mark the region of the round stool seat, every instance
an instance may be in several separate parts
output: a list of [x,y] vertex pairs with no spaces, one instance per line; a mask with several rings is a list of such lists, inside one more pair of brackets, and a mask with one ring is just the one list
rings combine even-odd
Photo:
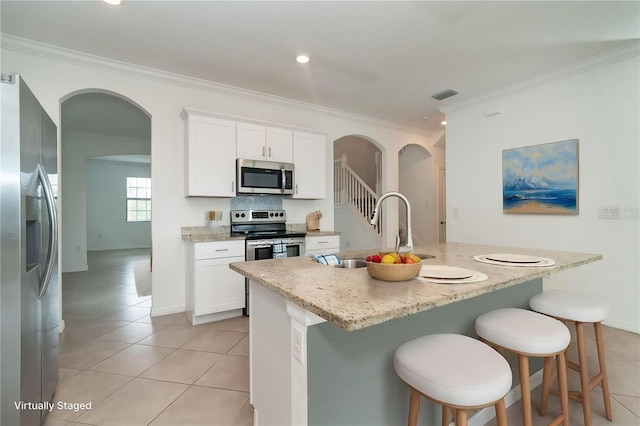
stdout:
[[505,308],[488,312],[479,316],[475,323],[476,333],[482,338],[505,348],[532,355],[546,355],[560,352],[567,348],[570,342],[570,331],[562,322],[541,314],[523,309],[511,308]]
[[425,395],[448,405],[470,407],[487,404],[503,398],[511,388],[512,376],[509,364],[499,353],[487,345],[475,339],[466,336],[454,334],[438,334],[420,337],[405,343],[396,349],[394,360],[394,367],[399,377],[412,387]]
[[601,322],[607,318],[611,310],[611,303],[606,299],[597,295],[580,291],[562,290],[552,290],[543,292],[530,297],[529,304],[534,311],[559,318],[588,323]]

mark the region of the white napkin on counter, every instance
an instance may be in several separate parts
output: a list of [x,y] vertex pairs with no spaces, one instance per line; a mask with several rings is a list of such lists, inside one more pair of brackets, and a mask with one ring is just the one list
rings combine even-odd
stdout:
[[324,265],[334,266],[340,263],[340,259],[337,255],[333,254],[329,254],[325,255],[313,255],[320,264],[326,264]]
[[282,240],[276,240],[273,244],[273,258],[287,258],[287,248],[286,243]]

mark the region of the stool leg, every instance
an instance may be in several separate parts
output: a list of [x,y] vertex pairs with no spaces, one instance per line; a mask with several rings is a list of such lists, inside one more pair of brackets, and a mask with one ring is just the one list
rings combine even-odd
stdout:
[[531,400],[529,378],[529,361],[528,356],[522,354],[518,354],[519,374],[521,389],[523,421],[523,426],[532,426]]
[[450,411],[450,407],[443,405],[442,408],[442,426],[447,426],[449,425]]
[[562,352],[556,356],[556,361],[557,375],[559,387],[559,392],[561,407],[561,411],[564,418],[563,422],[565,426],[569,426],[569,409],[568,386],[567,366],[566,357],[566,352]]
[[506,410],[504,398],[502,398],[495,404],[496,418],[497,422],[497,426],[507,426],[506,415]]
[[456,409],[456,426],[468,426],[467,411],[463,409]]
[[603,336],[602,331],[602,326],[600,322],[594,323],[594,325],[597,349],[600,372],[602,374],[601,383],[603,394],[606,417],[609,421],[612,421],[612,413],[610,397],[608,385],[608,378],[606,370]]
[[581,401],[583,406],[583,410],[585,426],[591,426],[591,415],[590,396],[590,392],[588,372],[584,331],[584,323],[580,322],[576,322],[577,341],[579,362],[579,370],[581,386]]
[[416,426],[417,424],[420,406],[420,394],[415,388],[411,387],[409,410],[408,426]]
[[541,416],[545,416],[547,407],[549,392],[551,377],[553,366],[551,356],[544,359],[543,375],[542,390],[540,408],[539,412]]

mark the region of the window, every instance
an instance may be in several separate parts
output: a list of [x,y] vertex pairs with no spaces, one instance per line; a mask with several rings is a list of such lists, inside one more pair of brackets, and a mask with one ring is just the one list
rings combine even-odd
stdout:
[[146,222],[151,221],[151,178],[131,177],[127,177],[127,222]]

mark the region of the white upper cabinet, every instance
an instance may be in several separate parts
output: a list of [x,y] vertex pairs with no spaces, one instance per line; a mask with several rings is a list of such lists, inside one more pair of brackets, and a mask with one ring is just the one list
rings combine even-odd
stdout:
[[221,119],[212,117],[192,111],[185,110],[182,115],[185,125],[185,169],[186,173],[185,182],[186,196],[219,197],[235,197],[236,147],[236,122],[232,120]]
[[293,140],[294,146],[293,153],[295,168],[295,189],[293,198],[308,199],[322,199],[326,198],[326,137],[320,134],[316,134],[298,131],[293,131]]
[[293,199],[326,199],[326,136],[321,134],[245,122],[210,114],[205,111],[185,109],[181,116],[184,120],[185,142],[185,196],[202,197],[236,197],[236,158],[284,163],[291,163],[295,164],[294,191]]
[[237,158],[291,163],[293,162],[293,132],[288,129],[264,126],[250,123],[237,122]]
[[293,163],[293,131],[289,129],[271,127],[267,127],[266,130],[267,159],[270,161],[289,163]]

